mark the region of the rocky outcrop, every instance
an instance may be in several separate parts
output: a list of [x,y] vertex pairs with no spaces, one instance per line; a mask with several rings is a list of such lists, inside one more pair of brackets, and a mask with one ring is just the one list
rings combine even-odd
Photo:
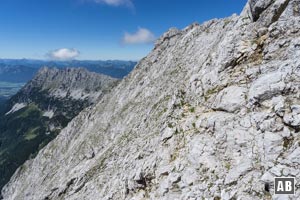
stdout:
[[[300,19],[297,13],[299,0],[276,0],[272,1],[250,0],[240,16],[234,15],[226,19],[212,20],[201,25],[194,24],[183,30],[171,29],[159,39],[153,51],[137,65],[136,69],[94,107],[84,111],[69,124],[58,137],[43,149],[35,159],[27,161],[16,173],[2,191],[4,199],[147,199],[268,199],[299,199],[300,164],[299,129],[300,63],[299,59],[300,51]],[[294,176],[297,180],[297,188],[296,195],[286,196],[274,196],[273,178],[277,176]]]

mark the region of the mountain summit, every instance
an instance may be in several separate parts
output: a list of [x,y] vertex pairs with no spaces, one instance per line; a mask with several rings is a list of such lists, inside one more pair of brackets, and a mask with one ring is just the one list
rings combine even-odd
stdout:
[[[133,72],[91,109],[82,112],[51,142],[33,159],[27,161],[15,174],[2,191],[4,199],[28,199],[32,200],[49,199],[91,199],[127,199],[166,199],[222,199],[226,200],[233,199],[255,200],[264,199],[281,199],[274,195],[273,178],[277,176],[295,176],[299,183],[300,134],[300,82],[300,25],[299,0],[249,0],[241,15],[234,15],[225,19],[214,19],[201,25],[194,24],[182,30],[172,28],[156,42],[155,49],[137,65]],[[300,190],[297,186],[296,195],[284,196],[285,199],[300,199]]]

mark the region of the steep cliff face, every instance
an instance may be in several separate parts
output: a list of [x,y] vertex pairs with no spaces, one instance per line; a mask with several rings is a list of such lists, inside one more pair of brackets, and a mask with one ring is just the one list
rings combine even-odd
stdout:
[[58,135],[61,129],[65,127],[69,121],[75,117],[81,111],[85,108],[96,102],[106,93],[118,83],[119,81],[110,77],[90,72],[84,69],[76,68],[72,68],[60,70],[53,68],[42,68],[31,81],[27,84],[14,96],[8,101],[7,105],[0,109],[0,188],[2,188],[9,180],[17,168],[25,162],[29,157],[33,158],[37,153],[41,149]]
[[194,24],[183,30],[171,29],[158,40],[153,51],[137,65],[136,69],[94,107],[80,113],[61,133],[55,140],[50,143],[33,159],[26,162],[15,174],[2,191],[4,199],[147,199],[281,199],[300,199],[300,191],[297,186],[296,196],[273,196],[273,176],[294,176],[299,180],[300,137],[299,133],[300,123],[300,45],[299,0],[250,0],[240,16],[234,15],[226,19],[212,20],[201,25]]

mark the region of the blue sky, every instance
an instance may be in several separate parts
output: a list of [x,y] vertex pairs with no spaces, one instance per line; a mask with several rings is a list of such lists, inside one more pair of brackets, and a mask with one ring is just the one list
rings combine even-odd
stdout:
[[114,59],[131,60],[137,60],[147,55],[153,47],[153,41],[171,27],[183,28],[194,22],[200,23],[213,18],[220,18],[228,16],[234,13],[240,13],[247,0],[1,0],[0,9],[0,58],[23,58],[46,59],[66,59],[70,58],[100,60]]

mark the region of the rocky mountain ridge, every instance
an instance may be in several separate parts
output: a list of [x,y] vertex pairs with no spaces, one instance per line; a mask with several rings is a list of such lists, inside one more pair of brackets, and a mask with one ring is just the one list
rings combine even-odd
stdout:
[[50,97],[61,98],[69,98],[75,100],[86,100],[91,102],[95,102],[102,92],[110,89],[112,84],[118,80],[108,76],[92,72],[90,72],[84,68],[69,68],[63,69],[43,67],[37,73],[33,79],[23,87],[22,91],[20,91],[22,97],[27,99],[24,101],[30,101],[30,97],[33,96],[31,93],[37,90],[41,92],[46,91]]
[[[2,191],[4,199],[128,199],[226,199],[299,199],[300,155],[300,137],[299,133],[300,121],[300,78],[300,25],[299,0],[249,0],[242,13],[225,19],[214,19],[201,25],[194,24],[182,30],[171,29],[158,40],[153,51],[137,65],[134,71],[96,105],[82,112],[50,143],[33,159],[26,162],[15,174]],[[277,176],[294,176],[297,180],[296,195],[274,196],[273,178]]]

